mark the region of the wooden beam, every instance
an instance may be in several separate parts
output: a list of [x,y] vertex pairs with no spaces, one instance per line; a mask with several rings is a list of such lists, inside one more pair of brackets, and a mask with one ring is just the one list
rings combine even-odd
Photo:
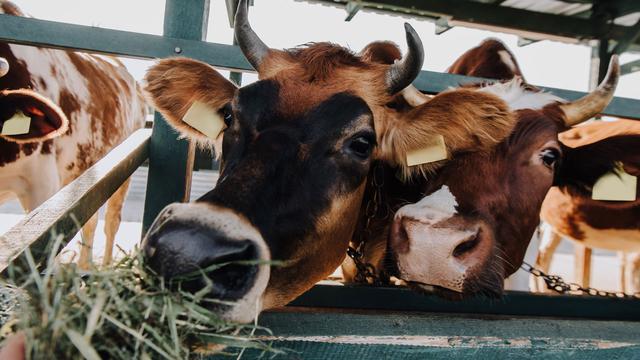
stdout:
[[36,260],[41,260],[47,255],[51,240],[53,236],[62,236],[63,245],[72,239],[81,227],[107,200],[120,186],[148,157],[148,144],[151,131],[147,129],[142,129],[135,132],[121,144],[110,151],[107,155],[37,208],[31,212],[20,222],[0,237],[0,271],[4,271],[13,260],[17,258],[26,248],[30,249]]
[[[580,40],[589,39],[599,39],[606,35],[615,39],[624,35],[626,27],[614,25],[604,30],[609,33],[602,33],[603,29],[595,26],[589,19],[545,13],[503,6],[493,3],[485,3],[473,1],[451,0],[373,0],[369,1],[362,1],[362,6],[366,9],[385,12],[401,13],[438,18],[442,16],[450,17],[452,21],[457,21],[480,26],[497,27],[506,32],[523,32],[543,35],[547,38],[560,38]],[[348,0],[306,0],[310,2],[314,2],[345,6]]]
[[496,299],[477,297],[461,301],[449,301],[432,294],[421,294],[406,288],[390,287],[323,285],[317,285],[295,300],[289,305],[294,306],[345,309],[355,309],[385,311],[413,311],[443,313],[461,313],[490,315],[535,316],[640,321],[640,299],[617,299],[577,295],[560,295],[534,294],[527,292],[507,291],[503,297]]
[[[340,359],[376,360],[381,359],[415,360],[424,359],[470,359],[481,360],[546,358],[553,359],[635,359],[640,349],[640,323],[617,321],[606,322],[600,321],[494,316],[405,312],[384,313],[364,310],[344,311],[333,309],[314,309],[290,308],[266,312],[260,315],[258,324],[269,329],[273,334],[258,330],[256,336],[266,341],[273,341],[272,347],[286,351],[284,355],[274,357],[278,359],[335,360]],[[260,350],[247,349],[243,355],[248,359],[266,357]],[[228,355],[217,355],[207,359],[228,359]]]

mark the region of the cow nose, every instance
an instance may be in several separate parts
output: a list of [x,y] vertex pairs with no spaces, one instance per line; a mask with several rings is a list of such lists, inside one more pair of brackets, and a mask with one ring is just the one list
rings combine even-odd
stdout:
[[183,289],[194,293],[203,289],[208,285],[212,287],[209,294],[215,298],[227,300],[235,300],[240,298],[251,288],[259,268],[255,262],[260,259],[259,251],[254,242],[248,239],[237,240],[228,238],[218,232],[197,227],[177,226],[154,234],[147,239],[143,249],[147,265],[158,274],[175,285],[179,285]]

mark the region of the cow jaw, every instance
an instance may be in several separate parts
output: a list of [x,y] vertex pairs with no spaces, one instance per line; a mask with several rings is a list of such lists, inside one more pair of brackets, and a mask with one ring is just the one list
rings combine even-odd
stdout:
[[200,203],[173,204],[166,207],[153,223],[143,243],[144,254],[150,266],[168,280],[187,273],[197,273],[194,277],[184,281],[179,285],[194,293],[207,286],[208,281],[196,272],[203,270],[206,277],[213,282],[209,296],[225,301],[225,305],[216,305],[220,312],[221,317],[231,321],[250,322],[262,309],[262,300],[270,275],[270,267],[268,263],[271,258],[269,250],[259,231],[245,218],[232,210],[213,205]]
[[489,230],[479,221],[465,219],[456,212],[457,201],[446,185],[437,191],[426,197],[417,203],[404,206],[395,214],[391,232],[390,249],[395,255],[399,278],[406,281],[424,285],[433,285],[461,293],[469,286],[467,282],[476,277],[475,273],[482,268],[492,250],[491,240],[485,234]]

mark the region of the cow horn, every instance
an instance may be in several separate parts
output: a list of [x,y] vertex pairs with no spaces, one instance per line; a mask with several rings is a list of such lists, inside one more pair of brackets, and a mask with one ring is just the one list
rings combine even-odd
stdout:
[[401,59],[390,66],[386,74],[386,81],[387,89],[389,94],[396,94],[412,83],[419,73],[422,67],[424,59],[424,51],[422,41],[414,29],[410,24],[405,23],[405,27],[408,50],[407,54]]
[[251,65],[258,71],[261,63],[269,51],[268,47],[257,35],[250,26],[248,19],[248,4],[247,0],[241,0],[239,1],[234,23],[234,32],[235,38],[241,50]]
[[597,88],[583,97],[574,101],[559,106],[564,111],[565,117],[565,124],[568,126],[573,126],[585,121],[599,114],[605,109],[612,99],[620,76],[620,69],[617,55],[612,55],[606,76]]
[[6,75],[9,71],[10,67],[9,64],[5,58],[0,57],[0,77],[2,77]]

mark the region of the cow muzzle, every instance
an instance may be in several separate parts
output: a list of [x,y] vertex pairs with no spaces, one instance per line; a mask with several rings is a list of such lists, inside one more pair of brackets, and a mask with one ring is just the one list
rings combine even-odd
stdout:
[[488,262],[492,252],[493,243],[489,228],[479,220],[467,219],[459,215],[443,212],[441,208],[432,208],[419,203],[405,206],[396,213],[390,235],[389,248],[395,258],[398,275],[401,279],[421,285],[437,286],[460,293],[464,292],[468,289],[468,284],[484,266]]
[[229,209],[202,203],[190,203],[188,204],[171,204],[162,211],[152,225],[143,241],[143,253],[148,266],[172,285],[194,293],[207,288],[209,293],[207,297],[221,300],[220,305],[214,305],[222,317],[228,320],[240,322],[250,322],[261,309],[261,300],[269,279],[270,269],[267,263],[270,259],[270,254],[265,242],[260,233],[246,218]]

